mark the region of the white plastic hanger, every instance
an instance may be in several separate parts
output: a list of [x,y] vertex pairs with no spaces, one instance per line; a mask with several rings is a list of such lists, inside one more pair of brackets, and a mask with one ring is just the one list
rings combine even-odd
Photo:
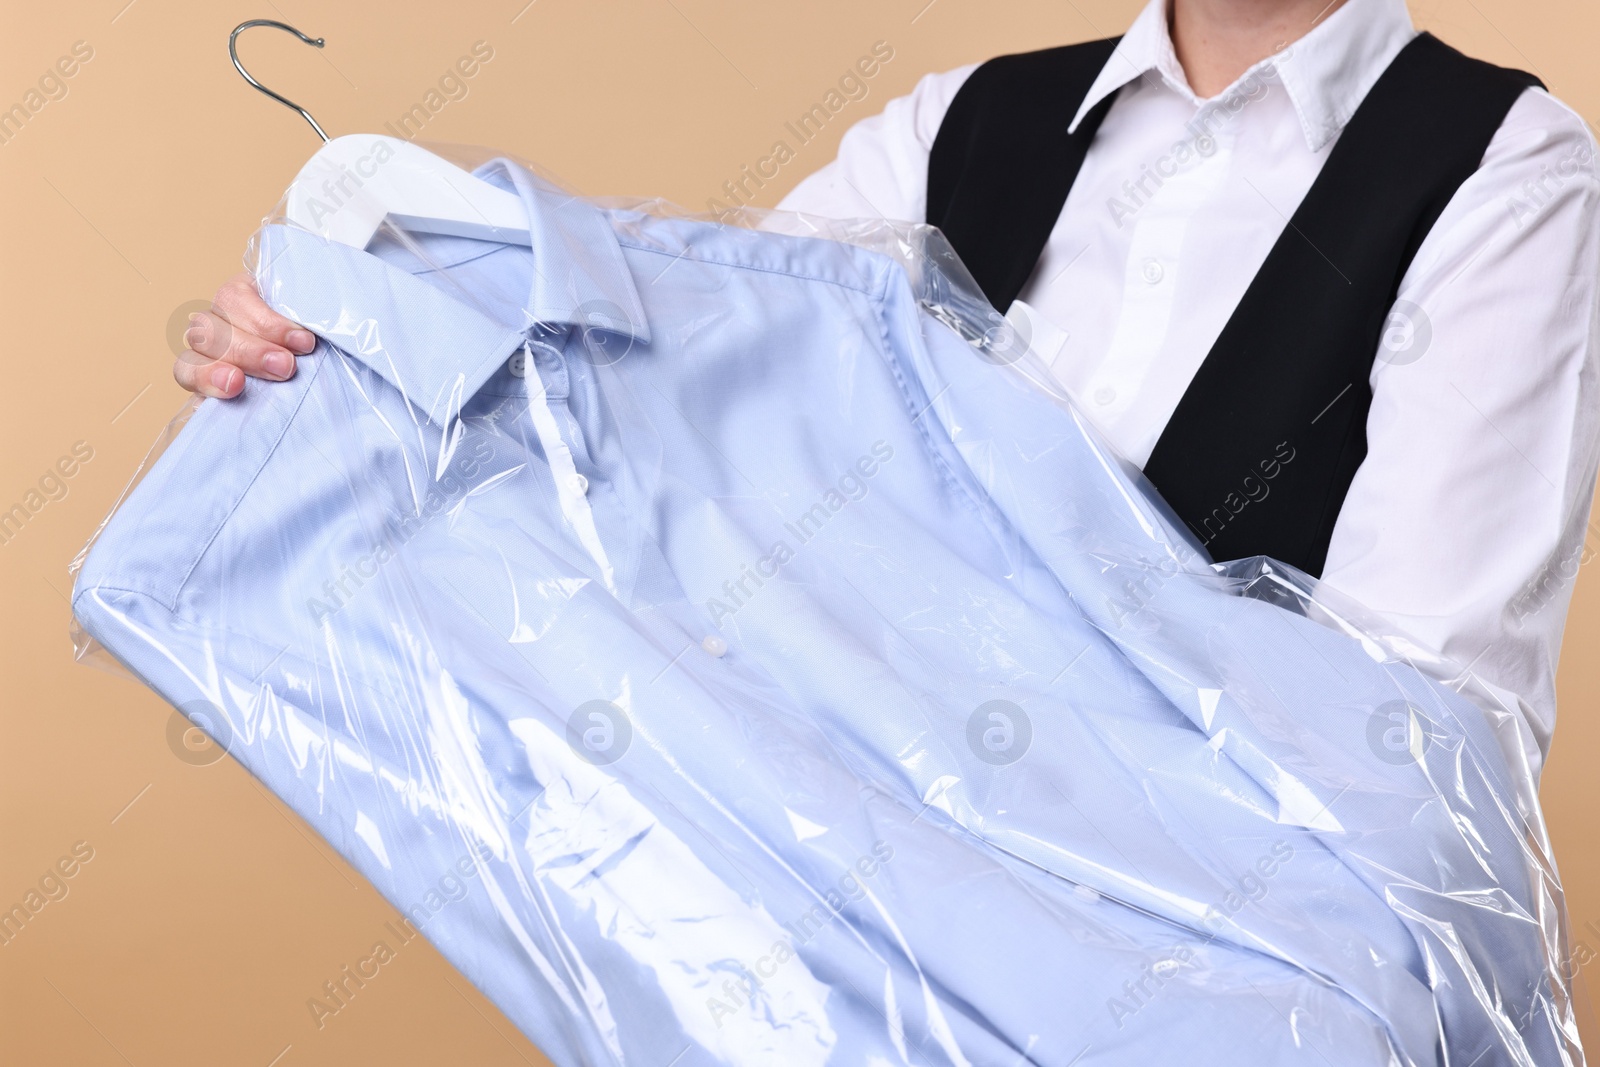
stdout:
[[336,242],[365,249],[386,220],[408,230],[531,245],[527,214],[521,198],[472,175],[448,161],[405,140],[380,134],[357,134],[331,139],[307,110],[258,82],[239,62],[235,41],[242,31],[255,26],[269,26],[291,32],[303,42],[321,48],[325,39],[312,39],[291,26],[275,20],[257,19],[240,23],[229,36],[229,51],[235,68],[251,86],[300,114],[326,144],[300,170],[285,196],[285,217],[295,224]]

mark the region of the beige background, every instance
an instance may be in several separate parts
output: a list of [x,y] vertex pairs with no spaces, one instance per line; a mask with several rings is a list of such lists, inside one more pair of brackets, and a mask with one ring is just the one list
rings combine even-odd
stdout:
[[[408,6],[281,0],[95,0],[91,3],[7,4],[0,33],[0,108],[17,101],[79,40],[94,54],[0,151],[0,298],[5,416],[0,422],[0,511],[18,502],[80,440],[94,455],[0,553],[4,636],[0,646],[0,908],[8,908],[79,841],[94,852],[53,901],[0,954],[0,1061],[22,1065],[540,1064],[538,1051],[422,941],[413,942],[319,1031],[305,1001],[382,936],[393,911],[302,823],[228,759],[201,767],[179,760],[166,740],[171,709],[137,685],[71,662],[67,566],[182,399],[170,377],[169,318],[239,268],[244,241],[318,143],[302,120],[246,87],[227,63],[226,33],[243,18],[279,17],[329,41],[322,53],[269,29],[246,34],[241,53],[258,77],[310,107],[332,134],[379,129],[408,110],[475,41],[488,42],[495,56],[425,128],[425,139],[495,145],[541,163],[583,194],[658,194],[699,209],[879,39],[896,53],[855,102],[762,192],[764,205],[831,156],[840,132],[926,73],[996,54],[1121,32],[1138,8],[1134,0],[806,0],[470,0]],[[1560,725],[1543,791],[1577,936],[1600,953],[1600,775],[1600,578],[1581,571],[1562,669]],[[1440,0],[1412,5],[1417,22],[1472,54],[1534,71],[1589,119],[1600,115],[1600,12],[1590,0]]]

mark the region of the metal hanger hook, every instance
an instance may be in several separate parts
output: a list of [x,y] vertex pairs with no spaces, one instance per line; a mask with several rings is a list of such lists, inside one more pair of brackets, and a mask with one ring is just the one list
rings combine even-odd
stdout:
[[325,47],[324,38],[311,38],[292,26],[279,21],[267,19],[253,19],[239,24],[230,34],[228,46],[233,65],[242,77],[255,89],[295,111],[308,122],[324,143],[330,140],[329,136],[306,109],[263,85],[248,72],[240,62],[236,48],[236,40],[243,31],[252,27],[265,26],[277,28],[293,34],[303,42],[318,48]]

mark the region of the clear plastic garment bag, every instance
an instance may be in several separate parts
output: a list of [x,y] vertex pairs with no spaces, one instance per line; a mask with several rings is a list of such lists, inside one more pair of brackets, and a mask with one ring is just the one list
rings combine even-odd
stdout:
[[1258,1064],[1580,1065],[1565,959],[1563,899],[1513,714],[1494,693],[1269,559],[1217,568],[1051,383],[1020,332],[991,310],[933,229],[751,212],[711,221],[653,202],[592,201],[566,194],[522,163],[484,151],[468,169],[527,215],[525,232],[441,233],[392,217],[354,244],[275,214],[254,238],[249,258],[265,298],[320,338],[289,382],[250,381],[238,400],[194,402],[74,565],[80,653],[120,664],[187,714],[323,836],[559,1065]]

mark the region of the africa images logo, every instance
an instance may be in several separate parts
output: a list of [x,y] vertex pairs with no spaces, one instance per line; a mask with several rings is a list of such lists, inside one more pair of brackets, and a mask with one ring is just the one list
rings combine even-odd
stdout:
[[594,766],[607,766],[620,760],[631,744],[633,733],[631,721],[623,709],[611,701],[597,699],[586,702],[575,709],[566,722],[566,740],[572,751],[580,758]]
[[1385,702],[1374,710],[1367,721],[1366,736],[1369,749],[1379,760],[1392,766],[1401,766],[1408,763],[1420,763],[1431,745],[1449,739],[1444,729],[1414,704],[1402,699]]
[[986,702],[976,708],[968,718],[966,730],[968,747],[978,759],[993,766],[1009,766],[1021,760],[1031,746],[1033,730],[1030,718],[1020,705],[1010,700],[997,699]]

